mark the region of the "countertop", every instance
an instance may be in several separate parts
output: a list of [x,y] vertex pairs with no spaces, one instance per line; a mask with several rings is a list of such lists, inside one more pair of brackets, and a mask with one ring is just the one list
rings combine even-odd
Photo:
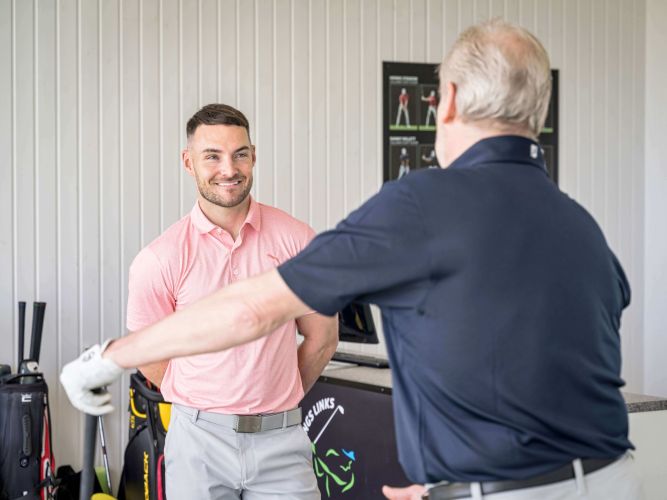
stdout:
[[[376,368],[356,366],[348,363],[331,362],[323,372],[322,378],[325,382],[330,379],[333,381],[339,381],[351,386],[373,391],[391,393],[392,384],[391,375],[391,370],[388,368]],[[627,408],[629,413],[633,413],[653,411],[667,410],[667,398],[637,394],[626,392],[622,392],[625,399]]]

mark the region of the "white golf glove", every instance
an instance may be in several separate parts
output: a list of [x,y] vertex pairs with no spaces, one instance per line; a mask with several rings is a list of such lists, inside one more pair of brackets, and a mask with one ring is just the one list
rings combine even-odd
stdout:
[[112,395],[102,389],[113,382],[122,375],[123,369],[111,360],[102,358],[101,355],[111,341],[107,340],[103,345],[98,344],[85,350],[77,359],[65,365],[60,375],[60,380],[73,406],[79,410],[94,416],[104,415],[113,411],[113,407],[110,403]]

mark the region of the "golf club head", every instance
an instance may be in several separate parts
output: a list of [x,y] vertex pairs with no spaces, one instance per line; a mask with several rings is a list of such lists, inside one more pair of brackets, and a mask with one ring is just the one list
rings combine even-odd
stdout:
[[37,377],[31,375],[39,372],[39,367],[36,361],[28,359],[21,362],[18,373],[21,375],[26,375],[26,377],[22,379],[22,383],[28,384],[37,382]]
[[11,366],[9,365],[3,364],[1,365],[0,366],[0,382],[6,376],[11,375]]
[[28,359],[22,361],[19,367],[19,374],[33,374],[39,372],[39,368],[38,363],[34,360]]

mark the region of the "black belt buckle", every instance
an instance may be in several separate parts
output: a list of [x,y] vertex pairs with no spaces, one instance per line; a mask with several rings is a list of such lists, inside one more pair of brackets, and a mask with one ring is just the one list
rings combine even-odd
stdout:
[[261,431],[262,425],[262,415],[239,415],[235,424],[234,429],[237,433],[256,433]]

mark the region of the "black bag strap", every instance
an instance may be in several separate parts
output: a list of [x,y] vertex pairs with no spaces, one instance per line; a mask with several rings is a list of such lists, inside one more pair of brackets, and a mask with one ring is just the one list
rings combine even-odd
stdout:
[[150,401],[155,402],[164,402],[164,399],[162,395],[159,391],[152,389],[146,385],[146,378],[140,377],[136,372],[131,375],[132,384],[132,388],[136,390],[141,396]]

